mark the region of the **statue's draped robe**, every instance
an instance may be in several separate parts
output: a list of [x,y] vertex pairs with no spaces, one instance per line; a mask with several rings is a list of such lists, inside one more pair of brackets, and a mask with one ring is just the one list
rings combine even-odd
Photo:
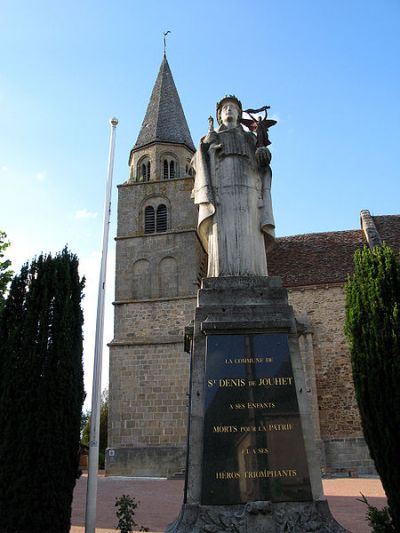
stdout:
[[241,126],[230,129],[221,126],[217,132],[203,138],[192,162],[196,174],[193,194],[194,202],[199,206],[198,232],[203,245],[208,253],[208,277],[250,275],[267,276],[267,266],[264,234],[270,242],[274,239],[274,224],[270,191],[272,178],[269,164],[261,169],[257,164],[255,153],[256,137],[251,133],[245,132]]

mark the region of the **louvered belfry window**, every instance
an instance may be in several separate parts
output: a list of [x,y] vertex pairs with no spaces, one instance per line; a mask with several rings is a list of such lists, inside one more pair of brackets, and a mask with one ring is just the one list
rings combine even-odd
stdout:
[[163,232],[167,231],[167,209],[165,205],[164,204],[160,204],[157,208],[156,227],[156,231],[159,232]]
[[154,233],[155,231],[155,212],[154,207],[148,205],[145,209],[145,217],[144,232],[147,233]]
[[144,233],[148,234],[158,232],[167,232],[167,221],[168,217],[167,208],[165,204],[159,204],[156,210],[153,206],[146,206],[144,213]]
[[136,181],[142,182],[146,182],[150,181],[151,162],[150,161],[148,156],[144,156],[139,162],[137,168],[137,177]]
[[176,178],[175,177],[175,163],[174,161],[170,161],[170,177],[169,175],[170,179]]
[[163,160],[162,165],[162,173],[163,179],[173,179],[177,177],[178,175],[178,166],[176,161],[170,157],[168,157]]
[[149,181],[150,179],[150,162],[147,162],[147,164],[145,163],[142,164],[142,173],[143,181]]
[[169,177],[169,170],[168,161],[166,160],[164,160],[163,165],[163,177],[164,179],[168,179]]
[[147,169],[145,164],[142,164],[142,173],[143,181],[147,181]]

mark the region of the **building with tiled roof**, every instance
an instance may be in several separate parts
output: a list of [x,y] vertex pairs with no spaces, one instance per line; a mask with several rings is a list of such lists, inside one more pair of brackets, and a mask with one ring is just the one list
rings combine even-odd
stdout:
[[356,230],[316,233],[291,236],[278,239],[274,248],[268,255],[269,274],[281,276],[289,295],[289,300],[300,320],[306,327],[300,342],[303,347],[303,361],[313,398],[314,418],[317,436],[321,444],[322,458],[322,467],[329,471],[369,474],[375,471],[364,441],[353,388],[350,356],[343,330],[345,312],[344,307],[344,285],[348,277],[354,271],[353,259],[355,251],[365,246],[373,247],[384,241],[400,252],[400,215],[380,216],[371,216],[368,210],[362,210],[360,216],[360,229]]
[[[206,257],[196,233],[197,213],[191,198],[193,180],[190,162],[194,147],[168,62],[164,56],[151,96],[142,126],[129,158],[130,173],[127,181],[119,186],[116,262],[115,321],[114,338],[110,345],[110,374],[109,447],[106,458],[107,474],[143,476],[173,476],[185,467],[188,410],[189,358],[184,351],[184,327],[193,320],[199,278],[203,275]],[[350,357],[343,331],[344,315],[344,283],[353,269],[353,253],[364,245],[375,246],[383,241],[400,250],[400,215],[371,216],[367,210],[362,210],[360,229],[280,237],[267,257],[269,274],[281,276],[298,319],[301,334],[299,340],[308,387],[311,392],[315,432],[321,451],[321,466],[329,471],[372,473],[373,465],[363,438],[352,382]]]

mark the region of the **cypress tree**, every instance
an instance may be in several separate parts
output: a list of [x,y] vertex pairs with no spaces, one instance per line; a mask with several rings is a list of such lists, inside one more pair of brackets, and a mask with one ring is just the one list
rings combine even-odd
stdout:
[[4,305],[4,295],[7,289],[7,287],[13,276],[13,271],[10,269],[11,263],[10,259],[3,260],[5,254],[4,253],[11,244],[6,240],[7,234],[0,229],[0,314]]
[[82,358],[82,330],[83,318],[81,303],[84,280],[79,279],[77,257],[65,249],[54,257],[42,255],[23,267],[20,274],[14,277],[0,322],[0,533],[69,533],[72,497],[78,471],[81,410],[84,398]]
[[399,454],[400,430],[400,263],[389,246],[384,245],[371,249],[365,248],[355,254],[355,272],[346,285],[346,316],[345,331],[350,343],[352,363],[353,379],[365,438],[387,496],[389,508],[395,530],[400,532],[400,467]]

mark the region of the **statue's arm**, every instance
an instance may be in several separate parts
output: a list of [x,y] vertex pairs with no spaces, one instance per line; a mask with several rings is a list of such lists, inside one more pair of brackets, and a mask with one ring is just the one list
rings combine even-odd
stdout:
[[195,200],[195,204],[205,204],[209,203],[214,204],[214,193],[212,185],[213,162],[209,159],[213,157],[214,150],[218,142],[218,134],[214,131],[210,131],[207,135],[201,138],[199,146],[192,160],[195,171],[195,181],[194,188],[192,192],[192,196]]
[[218,133],[214,131],[210,131],[206,136],[201,139],[201,144],[207,148],[208,148],[213,144],[218,143]]

